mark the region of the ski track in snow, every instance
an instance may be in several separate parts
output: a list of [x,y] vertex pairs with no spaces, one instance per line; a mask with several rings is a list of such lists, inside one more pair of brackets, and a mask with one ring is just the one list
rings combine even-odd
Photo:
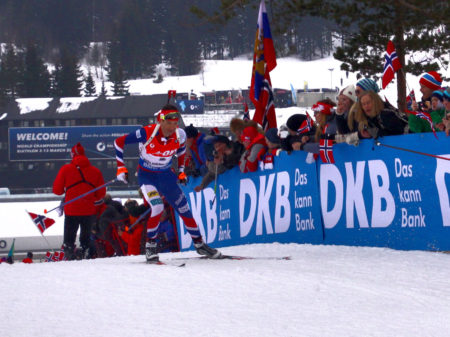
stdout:
[[[122,257],[73,262],[2,265],[2,295],[0,336],[56,336],[319,336],[447,336],[450,329],[450,289],[447,284],[450,277],[450,256],[446,254],[415,251],[396,251],[388,249],[338,246],[322,246],[274,243],[222,248],[223,253],[247,256],[291,256],[293,260],[188,260],[185,267],[146,265],[144,256]],[[197,256],[194,252],[160,254],[162,261],[188,256]]]

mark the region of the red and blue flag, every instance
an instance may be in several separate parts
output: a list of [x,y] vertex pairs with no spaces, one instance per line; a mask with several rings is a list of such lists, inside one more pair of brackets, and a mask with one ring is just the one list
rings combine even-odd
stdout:
[[412,114],[421,119],[426,120],[429,124],[432,131],[436,138],[438,139],[433,123],[430,113],[423,111],[412,111],[406,110],[406,112]]
[[36,226],[40,231],[42,233],[51,226],[55,223],[55,220],[46,217],[42,215],[40,215],[33,213],[27,211],[27,212]]
[[395,72],[402,68],[401,64],[396,52],[393,42],[389,40],[385,54],[384,58],[385,58],[384,68],[382,80],[382,88],[385,89],[388,84],[394,79]]
[[332,148],[333,146],[333,140],[329,139],[320,139],[319,146],[319,154],[321,159],[323,163],[329,163],[334,164],[335,162]]
[[251,85],[250,90],[250,98],[255,107],[255,113],[252,119],[261,125],[264,130],[277,127],[272,87],[270,77],[270,73],[276,66],[276,55],[267,14],[264,0],[261,0],[258,18],[254,49]]
[[306,116],[306,118],[301,124],[297,131],[297,134],[301,134],[306,133],[312,130],[313,126],[313,122],[312,119],[308,113]]

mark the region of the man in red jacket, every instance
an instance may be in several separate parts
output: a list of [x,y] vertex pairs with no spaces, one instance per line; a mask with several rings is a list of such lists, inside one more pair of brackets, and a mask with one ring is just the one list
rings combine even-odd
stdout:
[[[65,203],[104,184],[104,180],[102,174],[99,169],[93,166],[85,155],[84,149],[79,142],[71,149],[72,162],[61,167],[53,184],[53,193],[57,195],[65,194]],[[64,226],[64,252],[67,260],[72,260],[76,258],[74,252],[76,235],[79,227],[81,228],[79,241],[83,252],[83,256],[87,256],[89,245],[91,227],[95,220],[96,214],[96,203],[102,202],[106,192],[106,186],[77,200],[64,206],[65,217]]]

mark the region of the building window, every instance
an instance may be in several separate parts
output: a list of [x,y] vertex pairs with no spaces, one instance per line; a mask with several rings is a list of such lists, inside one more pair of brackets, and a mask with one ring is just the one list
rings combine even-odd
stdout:
[[55,168],[55,163],[53,162],[46,162],[45,165],[45,169],[48,170],[54,170]]

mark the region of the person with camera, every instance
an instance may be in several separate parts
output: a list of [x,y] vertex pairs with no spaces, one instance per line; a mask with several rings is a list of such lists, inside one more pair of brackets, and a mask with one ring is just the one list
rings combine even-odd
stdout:
[[214,148],[213,152],[214,160],[208,163],[208,171],[203,178],[200,184],[193,189],[198,192],[207,187],[210,183],[216,179],[217,175],[221,174],[230,169],[238,165],[241,156],[244,151],[244,147],[241,143],[236,141],[232,141],[227,137],[223,135],[215,135],[213,141]]

